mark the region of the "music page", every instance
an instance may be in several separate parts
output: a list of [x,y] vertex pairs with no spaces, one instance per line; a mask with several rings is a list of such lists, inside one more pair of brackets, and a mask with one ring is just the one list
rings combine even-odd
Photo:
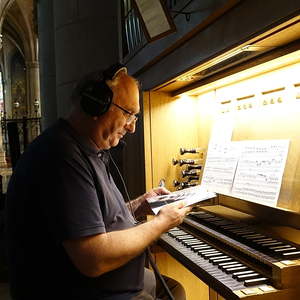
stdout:
[[185,202],[185,206],[189,206],[203,201],[209,199],[216,197],[216,194],[212,192],[208,192],[206,188],[200,185],[198,185],[194,187],[187,188],[183,190],[176,191],[166,195],[161,195],[148,198],[147,200],[154,214],[157,214],[162,207],[171,203],[177,202],[179,201],[183,201]]
[[236,173],[233,184],[232,192],[232,196],[251,201],[265,205],[276,207],[287,157],[289,144],[289,140],[260,140],[256,141],[242,141],[242,152],[237,167]]
[[238,161],[240,156],[240,142],[229,142],[220,144],[216,143],[210,143],[209,150],[207,154],[206,161],[201,184],[207,187],[208,190],[218,193],[230,195]]

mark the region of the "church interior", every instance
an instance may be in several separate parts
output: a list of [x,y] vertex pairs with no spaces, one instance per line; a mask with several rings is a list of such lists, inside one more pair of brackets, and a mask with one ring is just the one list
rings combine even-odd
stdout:
[[[10,300],[5,241],[5,208],[7,184],[20,156],[34,139],[59,118],[65,116],[69,111],[72,91],[79,79],[87,73],[103,69],[116,62],[122,63],[139,82],[141,111],[135,134],[124,138],[125,147],[117,147],[111,151],[125,181],[126,188],[117,174],[113,174],[117,185],[126,199],[127,190],[132,199],[161,184],[171,191],[179,193],[202,184],[215,194],[214,198],[200,202],[179,228],[164,234],[152,247],[152,252],[160,272],[180,282],[186,290],[187,300],[270,300],[294,300],[299,298],[300,268],[300,138],[300,2],[293,0],[128,0],[108,1],[88,0],[0,0],[0,289],[0,300]],[[237,269],[256,276],[245,281],[226,268],[226,261],[232,262],[234,256]],[[266,152],[265,160],[258,163],[259,152],[263,147]],[[256,173],[249,164],[250,160],[262,169]],[[243,147],[238,157],[234,155],[237,147]],[[273,164],[272,173],[268,173]]]

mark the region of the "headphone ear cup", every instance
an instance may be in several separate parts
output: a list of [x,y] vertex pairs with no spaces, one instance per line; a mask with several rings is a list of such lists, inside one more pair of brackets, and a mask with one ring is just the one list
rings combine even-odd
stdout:
[[104,81],[91,81],[82,89],[81,93],[81,99],[80,103],[82,108],[84,112],[91,116],[100,116],[107,112],[112,102],[113,94],[111,90]]

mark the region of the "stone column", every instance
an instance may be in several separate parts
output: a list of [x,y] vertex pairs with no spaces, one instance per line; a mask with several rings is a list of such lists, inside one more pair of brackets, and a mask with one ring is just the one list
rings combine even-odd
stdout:
[[5,152],[3,148],[2,130],[0,130],[0,168],[6,168],[7,166],[6,157]]
[[35,117],[40,116],[40,94],[39,73],[39,64],[36,60],[31,62],[26,62],[26,67],[27,87],[28,87],[27,92],[28,93],[27,98],[27,109],[28,113],[27,116],[30,117]]
[[55,121],[57,117],[56,87],[56,75],[55,52],[54,24],[53,7],[53,0],[44,0],[42,1],[38,1],[38,34],[39,42],[40,82],[40,102],[42,118],[42,128],[45,129]]

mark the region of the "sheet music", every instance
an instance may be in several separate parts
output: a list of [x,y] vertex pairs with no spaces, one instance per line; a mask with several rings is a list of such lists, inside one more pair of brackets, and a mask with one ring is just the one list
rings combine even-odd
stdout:
[[243,149],[237,167],[236,173],[233,184],[232,195],[239,198],[270,206],[276,206],[280,190],[283,173],[287,157],[289,144],[289,140],[261,140],[259,141],[243,141]]
[[200,185],[197,185],[197,186],[184,189],[185,190],[176,191],[166,195],[161,195],[152,197],[147,199],[148,202],[154,214],[157,214],[162,207],[168,204],[183,200],[185,202],[185,206],[187,206],[192,205],[205,200],[216,197],[216,194],[212,192],[208,192],[206,188]]
[[207,187],[209,191],[213,191],[218,193],[230,195],[232,187],[234,177],[237,165],[240,155],[240,142],[230,142],[219,144],[215,143],[211,143],[207,154],[206,161],[201,184]]

